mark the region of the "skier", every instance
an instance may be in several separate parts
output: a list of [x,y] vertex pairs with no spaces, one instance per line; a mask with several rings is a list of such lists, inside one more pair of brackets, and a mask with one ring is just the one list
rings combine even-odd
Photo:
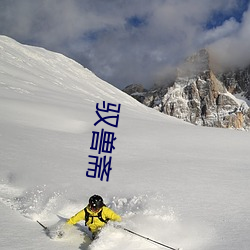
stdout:
[[92,238],[94,239],[97,235],[101,228],[105,226],[105,225],[109,220],[121,222],[121,217],[109,208],[105,206],[105,205],[101,196],[97,195],[94,195],[89,198],[89,203],[86,207],[70,218],[67,222],[67,224],[73,225],[80,221],[81,220],[85,220],[85,224],[89,229],[92,233]]

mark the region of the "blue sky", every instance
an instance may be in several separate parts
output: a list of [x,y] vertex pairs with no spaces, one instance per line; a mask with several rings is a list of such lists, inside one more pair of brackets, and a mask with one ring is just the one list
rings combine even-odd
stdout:
[[224,64],[245,64],[250,63],[249,55],[250,47],[250,19],[249,0],[133,0],[46,0],[42,1],[24,0],[0,0],[0,34],[9,36],[20,42],[43,47],[53,51],[62,53],[76,60],[92,71],[101,78],[120,88],[132,83],[141,83],[148,87],[157,82],[166,81],[170,73],[183,59],[202,48],[210,48],[217,60]]
[[226,21],[224,20],[228,20],[233,17],[238,23],[240,23],[242,22],[243,14],[247,11],[249,3],[249,0],[242,0],[238,1],[236,8],[232,8],[232,10],[231,11],[227,13],[226,11],[224,14],[223,9],[221,11],[220,9],[213,12],[212,11],[211,18],[207,20],[206,28],[209,29],[216,28],[217,26],[221,26]]

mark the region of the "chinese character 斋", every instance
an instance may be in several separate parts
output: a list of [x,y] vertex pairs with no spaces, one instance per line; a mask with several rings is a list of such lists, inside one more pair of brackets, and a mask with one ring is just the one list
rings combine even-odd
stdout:
[[[98,178],[100,178],[101,181],[103,181],[104,174],[106,174],[106,180],[108,183],[109,179],[109,174],[112,169],[111,166],[111,162],[112,158],[110,155],[108,162],[106,162],[106,157],[105,155],[102,159],[100,156],[100,161],[98,164],[99,157],[97,156],[88,155],[90,156],[88,157],[95,159],[94,162],[90,162],[88,163],[94,165],[94,168],[92,169],[88,168],[88,170],[86,173],[86,175],[87,177],[96,178],[96,174]],[[92,171],[92,175],[91,173]]]
[[[96,131],[92,131],[92,141],[90,149],[98,151],[98,154],[105,153],[111,154],[113,149],[115,149],[114,145],[114,141],[117,139],[114,132],[109,132],[102,129],[101,132]],[[112,157],[110,155],[108,161],[106,156],[102,157],[89,155],[89,157],[95,160],[88,163],[95,166],[92,168],[88,168],[86,175],[87,177],[94,178],[98,177],[102,182],[105,174],[108,182],[111,169],[112,171],[111,164]],[[101,121],[108,125],[114,127],[118,127],[119,118],[119,114],[113,115],[107,115],[108,112],[120,113],[120,108],[121,104],[118,104],[118,107],[115,109],[117,105],[109,103],[106,105],[105,101],[103,101],[103,108],[99,108],[99,103],[96,104],[96,113],[100,120],[94,123],[94,126],[98,125]]]

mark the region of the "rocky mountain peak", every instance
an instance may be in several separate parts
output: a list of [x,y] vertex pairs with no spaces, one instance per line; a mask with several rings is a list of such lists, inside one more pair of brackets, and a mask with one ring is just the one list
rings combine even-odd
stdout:
[[209,69],[210,71],[210,65],[209,54],[207,50],[206,49],[202,49],[193,55],[189,57],[178,67],[177,72],[177,77],[192,77],[196,75],[200,75],[205,74]]
[[248,129],[250,126],[250,111],[249,107],[245,101],[237,98],[232,94],[236,93],[249,93],[244,88],[249,86],[250,75],[244,70],[239,73],[231,72],[220,74],[215,74],[211,66],[210,56],[208,50],[203,49],[189,57],[178,67],[176,79],[171,86],[167,86],[155,87],[149,90],[138,91],[129,93],[139,101],[148,106],[156,109],[168,115],[174,116],[197,125],[216,127],[243,129]]

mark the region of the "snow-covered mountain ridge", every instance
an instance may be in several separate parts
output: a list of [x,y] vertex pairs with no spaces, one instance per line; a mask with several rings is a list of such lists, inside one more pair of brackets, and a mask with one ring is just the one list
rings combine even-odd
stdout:
[[[248,250],[250,245],[249,236],[250,196],[249,148],[250,134],[241,131],[217,129],[195,126],[142,105],[131,97],[98,78],[88,70],[62,55],[39,48],[22,45],[7,37],[0,37],[0,203],[1,221],[0,248],[7,250],[19,249],[102,250],[146,250],[163,249],[159,246],[114,227],[110,224],[102,231],[99,238],[91,243],[84,233],[87,229],[82,222],[65,233],[65,238],[49,240],[35,220],[39,220],[52,229],[59,220],[58,215],[67,219],[87,204],[90,195],[97,194],[102,195],[106,204],[123,217],[122,226],[143,235],[173,247],[180,247],[186,250],[233,250],[237,249]],[[93,131],[98,131],[103,128],[115,133],[117,138],[114,144],[115,148],[112,154],[112,169],[108,182],[86,176],[86,172],[90,165],[88,156],[94,153],[90,148]],[[96,104],[104,101],[121,105],[119,124],[118,128],[92,125],[97,121]]]
[[[114,94],[117,94],[117,89],[109,84],[96,77],[99,82],[94,85],[88,80],[93,78],[94,74],[90,71],[74,61],[60,54],[51,52],[41,48],[19,44],[19,43],[5,36],[0,36],[1,82],[3,89],[13,90],[13,92],[20,93],[29,96],[37,95],[41,100],[48,99],[47,94],[51,95],[50,91],[54,90],[51,85],[55,87],[56,91],[62,94],[70,92],[75,95],[87,94],[96,99],[100,98],[100,95],[104,93],[105,89],[105,96],[110,100],[114,99]],[[122,93],[118,91],[128,105],[136,105],[130,98],[126,98]],[[86,91],[86,85],[91,88],[91,92]],[[15,83],[15,77],[17,80],[22,79],[21,83],[17,81]],[[12,76],[11,83],[9,76]],[[40,87],[43,91],[38,91]],[[109,85],[108,89],[105,85]]]
[[220,73],[213,69],[210,57],[209,51],[204,49],[190,57],[178,68],[176,78],[174,82],[171,86],[165,86],[155,87],[149,91],[145,90],[141,90],[132,85],[127,87],[124,91],[134,97],[145,105],[156,109],[163,113],[173,116],[194,124],[199,125],[214,127],[245,129],[249,129],[250,125],[250,110],[248,104],[250,101],[248,100],[250,87],[250,78],[249,69],[230,71],[226,73]]

